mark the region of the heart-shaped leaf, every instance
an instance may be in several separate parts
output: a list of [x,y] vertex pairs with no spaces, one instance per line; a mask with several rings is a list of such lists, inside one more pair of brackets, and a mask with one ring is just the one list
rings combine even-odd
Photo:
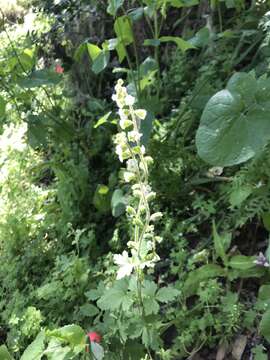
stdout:
[[199,156],[205,161],[213,165],[220,166],[229,166],[241,163],[248,160],[259,153],[264,147],[270,139],[270,101],[269,97],[270,85],[270,80],[264,77],[256,80],[253,74],[243,73],[236,73],[230,80],[225,90],[220,91],[209,100],[203,112],[201,119],[199,128],[196,135],[196,143]]

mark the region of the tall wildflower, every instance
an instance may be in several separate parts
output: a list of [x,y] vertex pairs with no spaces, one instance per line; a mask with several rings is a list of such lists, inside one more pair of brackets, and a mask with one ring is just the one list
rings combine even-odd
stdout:
[[162,239],[155,235],[155,230],[154,223],[162,217],[161,212],[151,213],[151,202],[155,199],[156,194],[152,189],[149,183],[149,165],[154,161],[151,157],[146,155],[145,147],[141,143],[142,134],[140,130],[141,121],[145,120],[147,114],[145,110],[141,109],[134,109],[135,98],[128,94],[127,90],[123,85],[123,80],[119,79],[115,87],[115,94],[111,97],[116,103],[119,109],[118,112],[120,118],[119,123],[120,132],[116,134],[114,141],[116,148],[116,153],[122,163],[126,163],[121,172],[121,176],[124,182],[131,184],[133,198],[126,210],[133,228],[132,237],[127,245],[129,247],[123,253],[114,256],[114,261],[119,267],[117,277],[119,279],[136,271],[138,278],[142,278],[143,270],[154,266],[159,257],[156,252],[156,242],[160,242]]

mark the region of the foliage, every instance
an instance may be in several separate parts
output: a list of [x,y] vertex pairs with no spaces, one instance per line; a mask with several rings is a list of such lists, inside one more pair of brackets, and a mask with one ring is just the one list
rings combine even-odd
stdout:
[[186,359],[194,357],[228,359],[237,353],[239,358],[266,359],[270,348],[269,270],[270,266],[269,127],[269,2],[173,0],[109,1],[81,0],[14,2],[14,6],[0,6],[2,13],[0,27],[0,164],[1,168],[0,185],[1,199],[0,216],[0,304],[1,314],[0,337],[0,359],[30,359],[160,360]]

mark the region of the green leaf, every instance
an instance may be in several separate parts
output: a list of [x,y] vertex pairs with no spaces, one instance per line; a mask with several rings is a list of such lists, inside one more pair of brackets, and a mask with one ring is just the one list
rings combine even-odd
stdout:
[[156,295],[156,299],[160,302],[166,303],[174,300],[180,295],[180,291],[176,289],[171,286],[167,286],[160,289],[158,291]]
[[158,47],[160,44],[160,40],[156,39],[145,39],[143,45],[145,46],[149,46]]
[[270,79],[261,78],[257,81],[252,74],[242,73],[236,73],[230,80],[225,90],[220,91],[209,100],[203,112],[201,119],[199,128],[196,135],[196,143],[199,156],[205,161],[213,165],[220,166],[229,166],[238,164],[248,160],[262,151],[264,147],[268,142],[270,138],[270,123],[268,120],[268,116],[270,109],[269,93],[270,89]]
[[2,97],[0,97],[0,119],[4,117],[6,112],[6,103]]
[[62,342],[56,339],[51,339],[46,350],[44,351],[44,355],[46,355],[46,360],[48,357],[48,360],[66,360],[70,358],[74,358],[74,353],[73,355],[69,346],[62,346]]
[[43,331],[41,331],[37,336],[35,340],[30,344],[24,352],[21,358],[21,360],[39,360],[42,358],[45,347],[45,332]]
[[259,289],[258,298],[259,300],[264,301],[270,301],[270,285],[262,285]]
[[270,233],[270,212],[267,212],[262,215],[263,222],[265,229],[269,231]]
[[27,78],[25,78],[19,81],[19,85],[24,88],[28,89],[37,87],[46,86],[54,86],[58,84],[61,80],[62,79],[62,75],[57,73],[54,71],[50,69],[46,69],[44,70],[39,70],[35,71]]
[[207,264],[195,270],[190,272],[186,281],[185,280],[184,289],[184,295],[187,297],[196,294],[199,284],[204,281],[211,278],[220,277],[225,276],[226,274],[225,270],[221,267],[217,265],[213,264]]
[[117,18],[114,24],[114,29],[117,36],[117,37],[124,46],[126,46],[134,42],[132,27],[130,18],[127,16],[122,16]]
[[116,189],[113,194],[112,196],[111,203],[112,214],[114,217],[118,217],[124,213],[126,208],[126,199],[121,189]]
[[124,1],[125,0],[109,0],[109,5],[108,3],[107,11],[110,15],[115,16],[116,16],[117,10],[123,5]]
[[224,263],[225,265],[227,262],[227,257],[226,253],[230,246],[232,238],[232,235],[229,233],[225,233],[221,235],[218,234],[216,228],[215,222],[213,222],[213,231],[214,243],[215,251],[217,255],[217,257],[220,257]]
[[86,43],[83,43],[79,45],[75,51],[74,56],[73,56],[75,61],[78,62],[82,59],[82,57],[84,54],[88,49],[88,47]]
[[98,46],[94,44],[89,43],[85,46],[87,46],[87,49],[90,57],[92,61],[96,61],[94,60],[99,56],[102,51],[103,50],[98,47]]
[[127,54],[125,46],[120,42],[119,42],[116,47],[116,49],[118,56],[119,62],[122,63],[125,58],[126,58]]
[[207,45],[208,45],[209,41],[210,35],[209,29],[206,27],[204,27],[198,31],[195,35],[195,36],[188,40],[190,44],[191,44],[195,47],[203,47]]
[[189,7],[199,4],[199,0],[169,0],[170,5],[177,8],[185,7]]
[[233,191],[232,191],[229,198],[230,203],[232,207],[239,207],[249,196],[252,193],[253,189],[250,185],[242,185]]
[[8,351],[7,347],[5,345],[1,345],[0,348],[0,359],[3,360],[14,360],[13,358]]
[[97,128],[105,123],[107,123],[110,116],[112,112],[113,111],[111,111],[107,113],[102,117],[98,120],[94,126],[94,128]]
[[61,341],[66,342],[74,349],[77,347],[81,348],[81,345],[85,346],[85,333],[83,329],[80,326],[71,324],[73,325],[68,325],[58,329],[51,331],[48,332],[48,337],[53,337]]
[[238,270],[248,270],[253,268],[257,266],[256,265],[254,262],[256,260],[256,256],[249,256],[241,255],[237,255],[230,258],[228,265],[232,268]]
[[106,185],[100,184],[98,184],[93,198],[93,203],[96,208],[99,212],[104,213],[108,212],[110,209],[110,198],[109,189]]
[[110,58],[110,52],[106,50],[102,50],[99,54],[94,60],[92,66],[92,71],[96,74],[98,74],[104,70],[107,66],[109,62]]
[[80,310],[80,314],[81,314],[85,317],[92,317],[96,316],[99,312],[98,308],[95,306],[91,304],[85,304],[81,306],[79,312]]
[[118,280],[117,280],[111,288],[106,290],[99,300],[97,302],[98,307],[102,310],[108,310],[112,311],[119,310],[122,308],[128,311],[133,302],[132,298],[128,295],[128,290],[129,284],[128,279],[122,278],[124,279]]
[[259,328],[261,335],[263,335],[268,342],[270,342],[270,309],[263,314],[259,327]]
[[168,36],[164,36],[158,39],[162,42],[174,42],[183,53],[189,49],[195,49],[196,47],[187,41],[184,40],[180,37]]
[[142,18],[144,14],[144,8],[142,7],[137,7],[139,8],[135,8],[135,9],[130,11],[129,14],[130,17],[133,22],[135,22],[141,19],[142,19]]

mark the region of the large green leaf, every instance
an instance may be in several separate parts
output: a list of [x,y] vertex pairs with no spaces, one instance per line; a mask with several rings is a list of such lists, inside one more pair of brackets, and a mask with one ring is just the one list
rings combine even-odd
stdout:
[[118,39],[119,39],[124,46],[131,44],[134,41],[132,27],[131,23],[131,19],[127,16],[122,16],[117,18],[114,24],[114,29]]
[[38,360],[42,358],[45,347],[45,332],[43,331],[41,332],[40,332],[36,338],[27,348],[24,352],[21,358],[21,360]]
[[0,359],[3,360],[13,360],[13,358],[8,351],[7,347],[5,345],[1,345],[0,348]]
[[108,64],[110,59],[110,55],[109,51],[105,50],[102,50],[99,54],[95,59],[93,62],[92,67],[92,69],[95,74],[99,74],[101,72],[106,68]]
[[218,166],[230,166],[244,162],[256,155],[261,151],[270,139],[270,123],[269,119],[270,107],[270,100],[269,96],[270,86],[270,80],[264,77],[256,80],[253,74],[241,73],[236,73],[230,80],[225,90],[220,91],[211,98],[204,109],[196,137],[196,143],[199,156],[208,163]]

